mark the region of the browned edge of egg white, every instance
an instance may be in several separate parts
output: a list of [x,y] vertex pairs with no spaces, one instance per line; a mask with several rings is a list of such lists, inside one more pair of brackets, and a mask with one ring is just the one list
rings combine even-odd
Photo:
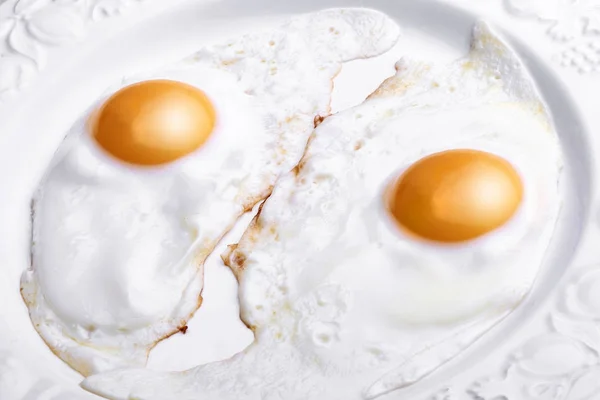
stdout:
[[[19,284],[21,297],[28,306],[29,319],[40,337],[52,352],[56,356],[64,362],[70,368],[84,376],[91,376],[90,367],[84,367],[71,358],[70,363],[62,359],[70,359],[67,353],[63,353],[49,343],[38,330],[40,324],[33,324],[30,311],[34,305],[29,303],[23,295],[23,290]],[[189,328],[187,324],[194,316],[203,303],[204,283],[198,297],[196,307],[186,318],[182,319],[179,325],[169,333],[149,344],[146,351],[145,364],[147,363],[151,351],[161,342],[178,333],[186,334]],[[223,263],[232,270],[238,282],[246,261],[246,256],[242,253],[237,251],[238,244],[228,245],[227,250],[221,256]],[[243,213],[251,211],[256,204],[263,201],[256,214],[246,231],[256,230],[260,231],[262,227],[259,219],[265,202],[272,193],[273,187],[272,184],[265,192],[244,202],[242,206]],[[229,226],[219,238],[204,249],[205,253],[199,251],[195,260],[197,269],[201,269],[201,278],[204,282],[204,262],[235,224]],[[31,211],[30,216],[31,220],[30,251],[30,268],[33,268],[33,248],[35,244],[33,236],[33,223],[35,216],[35,209],[36,197],[31,200]],[[316,115],[314,119],[314,130],[326,119],[331,115],[331,96],[330,96],[326,116]],[[308,147],[313,138],[314,131],[309,137],[302,157],[299,164],[291,170],[297,175],[304,165],[303,161]],[[334,91],[334,80],[341,71],[342,67],[340,62],[340,67],[330,80],[330,93]],[[86,126],[94,122],[99,111],[95,110],[87,121]],[[242,319],[242,321],[249,329],[254,330],[252,326],[248,326]],[[86,347],[90,347],[78,342],[73,338],[70,339]],[[235,219],[237,220],[242,214]]]
[[[23,300],[28,306],[28,313],[32,324],[38,335],[44,342],[54,355],[63,361],[69,367],[75,371],[86,377],[92,374],[90,366],[75,360],[66,352],[64,352],[47,341],[45,337],[39,331],[39,323],[33,323],[30,310],[36,305],[29,302],[23,294],[23,289],[20,285],[20,293]],[[155,348],[160,342],[178,333],[187,333],[188,329],[187,323],[201,306],[203,302],[202,294],[204,290],[204,283],[202,289],[199,293],[196,306],[194,310],[184,318],[180,322],[173,330],[147,345],[144,365],[147,363],[151,350]],[[222,236],[212,243],[200,249],[194,258],[194,262],[201,275],[200,277],[204,282],[204,263],[205,261],[225,235],[232,227],[233,227],[232,223]],[[33,220],[35,217],[35,209],[36,199],[34,198],[31,203],[31,213],[32,223],[30,249],[30,265],[33,270],[33,247],[35,244],[33,240]],[[72,341],[84,347],[94,348],[78,341],[74,338],[68,337]],[[43,297],[43,293],[39,294]]]
[[[264,192],[243,202],[242,206],[243,212],[237,216],[236,221],[245,213],[251,211],[255,205],[262,201],[256,215],[245,232],[253,230],[260,232],[262,225],[259,220],[265,202],[271,195],[274,188],[271,184],[268,189]],[[237,250],[238,244],[228,245],[227,250],[220,256],[223,262],[234,274],[238,282],[246,261],[246,256]],[[162,341],[180,332],[186,334],[188,330],[187,322],[193,318],[195,314],[201,306],[203,301],[202,294],[204,290],[204,283],[202,289],[199,295],[197,306],[181,323],[175,330],[153,342],[146,352],[146,364],[149,357],[150,352]],[[204,263],[208,257],[214,250],[226,235],[234,228],[235,221],[224,232],[210,247],[204,256],[196,260],[198,264],[196,268],[202,268],[202,278],[204,282]],[[313,121],[314,129],[331,115],[331,103],[332,99],[330,95],[326,116],[316,115]],[[342,67],[340,62],[340,67],[330,80],[330,92],[332,93],[334,89],[334,80],[341,71]],[[308,147],[313,138],[314,131],[309,137],[300,162],[304,160]],[[303,165],[298,164],[293,170],[299,172]],[[239,257],[236,263],[230,262],[230,257]],[[254,327],[247,325],[240,317],[240,319],[250,330],[254,331]]]
[[[221,254],[221,258],[224,264],[231,269],[239,283],[240,276],[245,268],[245,263],[247,258],[245,254],[237,250],[239,245],[240,244],[230,244],[225,251]],[[263,197],[263,202],[259,207],[256,214],[242,235],[244,236],[248,233],[255,232],[257,233],[261,231],[263,227],[260,218],[264,205],[270,196],[274,187],[271,186],[267,195]],[[314,137],[314,132],[312,132],[309,137],[301,158],[298,164],[292,168],[291,172],[292,172],[297,176],[304,165],[304,159],[309,146]],[[314,130],[331,114],[326,115],[316,115],[314,118]],[[246,212],[251,211],[254,206],[262,200],[259,200],[253,203],[249,202],[245,209]]]

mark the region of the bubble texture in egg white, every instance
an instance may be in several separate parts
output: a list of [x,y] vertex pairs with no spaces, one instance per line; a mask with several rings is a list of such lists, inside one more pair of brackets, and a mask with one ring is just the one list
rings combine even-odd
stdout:
[[[470,55],[446,67],[404,60],[398,64],[398,72],[363,104],[328,118],[315,130],[300,165],[280,179],[255,221],[226,258],[239,279],[241,317],[255,332],[255,344],[230,360],[206,365],[182,373],[166,374],[138,370],[103,374],[86,380],[82,387],[113,399],[160,400],[175,392],[181,400],[354,400],[371,399],[412,384],[464,350],[518,305],[533,283],[555,225],[559,209],[559,184],[562,155],[551,121],[531,79],[517,55],[483,23],[475,27]],[[526,193],[520,211],[507,225],[472,242],[451,246],[421,242],[404,236],[391,222],[382,204],[386,186],[400,171],[425,155],[452,148],[472,148],[493,152],[509,160],[522,175]]]
[[54,352],[83,376],[120,367],[144,366],[148,352],[155,343],[181,329],[200,304],[203,281],[202,264],[220,239],[241,215],[267,196],[280,173],[289,171],[301,156],[316,116],[328,114],[333,80],[345,60],[378,55],[393,46],[399,34],[399,27],[382,13],[363,9],[333,9],[293,18],[279,28],[247,35],[223,44],[208,47],[173,67],[127,80],[113,90],[140,80],[161,78],[182,81],[205,91],[215,106],[218,125],[203,148],[163,168],[142,168],[120,163],[98,149],[87,131],[88,112],[74,127],[57,153],[34,199],[33,265],[22,278],[22,292],[35,327]]

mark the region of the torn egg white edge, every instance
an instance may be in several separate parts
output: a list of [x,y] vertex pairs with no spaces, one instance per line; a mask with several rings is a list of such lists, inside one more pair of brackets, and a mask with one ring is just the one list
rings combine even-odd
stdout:
[[[488,82],[497,91],[487,94],[486,100],[495,103],[515,101],[525,105],[554,134],[552,121],[546,107],[538,93],[532,79],[516,54],[496,36],[487,24],[480,22],[473,30],[472,49],[466,59],[458,60],[467,63],[458,70],[453,70],[456,66],[452,64],[450,71],[459,84],[456,89],[466,98],[477,98],[478,88],[466,88],[459,86],[462,74],[474,74],[478,81]],[[444,355],[439,357],[438,364],[432,368],[421,367],[418,374],[407,379],[402,372],[413,363],[407,363],[386,375],[369,387],[365,393],[366,398],[373,398],[416,382],[432,372],[464,350],[487,331],[505,318],[523,301],[535,279],[536,273],[531,276],[531,285],[515,293],[511,298],[509,311],[488,315],[488,319],[481,322],[479,331],[469,340],[462,340],[459,345],[451,341],[440,342],[440,350]],[[410,81],[402,95],[419,96],[421,92],[426,92],[439,70],[425,63],[405,61],[398,62],[398,78],[405,82]],[[547,228],[540,239],[541,246],[550,242],[554,229],[553,225]],[[421,365],[436,355],[418,354],[413,362]],[[377,103],[379,95],[375,94],[367,102]],[[556,204],[557,208],[551,215],[558,215],[560,204]],[[224,255],[226,259],[232,255],[229,249]],[[559,171],[562,165],[562,159],[557,167]],[[494,44],[491,48],[487,48],[487,43]],[[558,147],[558,137],[553,135]],[[444,66],[443,71],[448,72],[448,67]],[[543,254],[537,264],[541,265]],[[557,192],[560,180],[556,181]],[[497,83],[506,83],[500,87]],[[394,81],[393,77],[387,81]],[[476,89],[475,93],[469,90]]]
[[[149,352],[159,342],[181,330],[199,307],[203,285],[203,260],[196,260],[194,254],[189,252],[181,262],[195,262],[197,269],[182,295],[182,300],[179,305],[176,315],[187,315],[187,318],[163,321],[152,330],[152,335],[141,335],[137,332],[122,333],[119,347],[94,346],[89,343],[84,343],[71,336],[62,319],[56,315],[39,290],[40,286],[34,266],[36,244],[39,240],[37,212],[42,202],[47,174],[65,157],[86,131],[89,116],[102,104],[107,100],[114,91],[122,87],[124,83],[133,83],[140,79],[123,79],[121,84],[112,85],[103,95],[88,108],[72,127],[60,144],[34,193],[31,204],[31,239],[29,267],[21,275],[21,295],[28,308],[30,318],[35,329],[53,353],[82,375],[87,376],[103,370],[126,367],[140,367],[146,364]],[[99,157],[109,159],[108,155],[99,150],[94,153]],[[145,173],[154,173],[150,170]],[[83,138],[91,141],[91,138]]]
[[[101,370],[123,367],[144,366],[149,352],[158,342],[179,331],[198,309],[198,305],[183,308],[191,311],[188,318],[177,323],[175,329],[172,322],[164,322],[154,330],[159,339],[143,345],[139,344],[140,338],[135,338],[137,343],[135,350],[126,355],[120,354],[119,349],[112,349],[108,352],[103,348],[95,348],[80,342],[70,336],[65,329],[45,323],[44,316],[39,316],[36,312],[45,301],[43,295],[36,290],[39,287],[33,265],[33,257],[37,234],[35,214],[38,203],[42,201],[44,177],[34,195],[32,202],[32,216],[30,266],[22,275],[21,284],[22,297],[27,304],[32,322],[46,343],[55,354],[67,362],[79,372],[86,376]],[[377,37],[370,42],[379,44],[371,48],[365,47],[365,43],[359,44],[361,51],[358,55],[347,55],[341,54],[337,62],[349,61],[356,58],[366,58],[380,55],[394,45],[401,35],[400,27],[391,19],[379,11],[366,8],[333,8],[320,11],[317,15],[326,17],[330,14],[342,13],[349,26],[353,28],[357,40],[363,37]],[[183,304],[199,304],[198,296],[202,293],[203,260],[198,265],[197,278],[191,280],[182,297],[187,300]],[[71,129],[54,155],[48,170],[58,163],[79,137],[76,133],[84,130]],[[307,25],[314,21],[310,14],[305,14],[303,18],[290,19],[286,25],[296,24],[298,30],[307,29]],[[98,361],[99,365],[95,366],[85,362],[77,361],[80,357],[72,357],[72,351],[88,353],[83,359],[89,358]],[[122,83],[113,85],[112,89],[140,80],[142,73],[137,76],[123,78]],[[180,64],[184,67],[195,63],[193,55],[182,60]],[[355,19],[363,20],[366,16],[370,17],[372,24],[356,23]],[[84,115],[90,115],[103,100],[88,109]],[[83,129],[86,123],[85,118],[74,125]],[[56,316],[51,315],[54,321],[61,321]],[[46,303],[43,308],[52,311]],[[102,99],[106,100],[110,95],[105,94]],[[61,336],[65,341],[56,340]],[[105,93],[112,93],[110,88]],[[256,32],[250,35],[261,34]]]
[[[512,98],[529,104],[536,109],[543,111],[542,116],[548,124],[552,124],[550,117],[533,83],[516,54],[495,35],[487,24],[479,23],[474,29],[474,35],[470,57],[479,71],[487,73],[491,77],[497,73],[501,74],[502,80],[507,79],[508,85],[502,89],[508,96],[499,96],[500,100]],[[503,313],[484,316],[483,320],[474,322],[468,326],[471,334],[464,337],[457,343],[449,339],[439,344],[440,352],[421,353],[381,378],[368,387],[362,395],[367,399],[372,399],[414,383],[433,372],[468,347],[504,318],[511,313],[511,309]],[[157,380],[183,379],[194,371],[193,369],[179,373],[161,373],[145,370],[127,370],[98,375],[85,380],[81,385],[86,390],[116,399],[128,399],[135,387],[143,386]],[[435,76],[430,70],[430,66],[424,63],[398,62],[399,74],[404,74],[403,79],[413,79],[420,81]],[[422,85],[415,85],[406,92],[412,95],[414,90],[419,91]],[[416,368],[415,373],[410,375],[404,373],[408,367]],[[549,231],[544,239],[549,241],[553,232]],[[490,50],[483,44],[487,43],[494,44]],[[431,356],[436,359],[432,362],[435,367],[431,368]],[[226,257],[231,253],[227,252],[223,255]],[[375,93],[372,98],[377,98]]]

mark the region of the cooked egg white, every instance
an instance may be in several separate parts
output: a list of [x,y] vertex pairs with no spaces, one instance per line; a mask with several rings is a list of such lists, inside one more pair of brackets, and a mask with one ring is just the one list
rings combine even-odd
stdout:
[[378,55],[392,46],[399,35],[398,25],[381,13],[364,9],[334,9],[297,17],[277,29],[266,30],[206,48],[182,62],[161,71],[128,79],[97,102],[75,125],[53,160],[34,200],[32,267],[23,274],[22,293],[35,328],[54,352],[83,376],[120,367],[145,365],[148,352],[158,341],[182,329],[200,304],[203,285],[203,262],[237,218],[267,196],[280,173],[289,171],[300,158],[317,116],[328,114],[333,79],[345,60]]
[[166,400],[174,395],[184,400],[348,400],[371,399],[411,385],[457,355],[515,308],[529,291],[540,266],[559,212],[559,186],[562,153],[550,119],[529,75],[515,53],[483,23],[476,26],[470,55],[446,67],[404,60],[397,65],[398,72],[361,105],[328,118],[314,131],[302,160],[292,172],[282,177],[250,228],[225,257],[237,276],[242,320],[255,331],[255,344],[229,360],[197,367],[186,372],[169,374],[140,370],[114,372],[88,378],[82,387],[112,399]]

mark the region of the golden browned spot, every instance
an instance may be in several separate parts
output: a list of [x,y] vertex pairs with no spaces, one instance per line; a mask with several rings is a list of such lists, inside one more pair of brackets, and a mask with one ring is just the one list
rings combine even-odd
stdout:
[[442,242],[461,242],[477,238],[503,225],[515,214],[523,199],[523,186],[521,178],[512,165],[502,158],[486,152],[474,150],[450,150],[429,156],[414,163],[390,188],[388,202],[389,211],[399,226],[410,233],[425,239]]
[[363,141],[357,141],[354,146],[354,150],[356,151],[360,150],[363,146],[364,145]]
[[[282,156],[286,156],[288,152],[287,153],[287,149],[281,146],[280,146],[276,149],[278,150],[278,154]],[[283,162],[283,161],[284,160],[280,161]]]
[[472,70],[474,67],[474,65],[472,61],[465,61],[463,64],[463,70],[468,71],[468,70]]
[[296,177],[299,177],[301,172],[304,167],[306,163],[305,156],[303,156],[299,162],[292,170],[292,171]]
[[320,115],[316,115],[314,119],[314,128],[316,128],[324,121],[326,117]]
[[300,173],[305,166],[306,162],[305,158],[303,157],[299,162],[296,167],[297,169],[297,176]]
[[239,269],[243,269],[246,261],[247,259],[245,255],[241,252],[239,251],[235,251],[232,258],[232,262],[234,266]]
[[91,122],[92,134],[98,144],[111,155],[125,162],[140,165],[158,165],[174,161],[198,149],[206,142],[213,130],[216,122],[216,114],[211,102],[204,92],[192,86],[180,82],[165,80],[152,80],[139,83],[123,88],[110,97],[98,111]]
[[269,228],[269,234],[273,236],[273,238],[275,241],[279,241],[280,237],[276,225],[271,225]]
[[216,245],[216,241],[209,238],[205,238],[200,244],[196,253],[194,257],[196,263],[201,264],[203,263],[205,259],[214,249]]
[[289,124],[293,123],[297,123],[302,122],[298,116],[299,115],[294,115],[286,117],[285,122],[285,123]]
[[224,251],[221,255],[221,259],[225,265],[231,268],[232,266],[230,262],[229,261],[231,256],[238,246],[237,244],[231,244],[233,245],[228,245],[226,251]]
[[[262,222],[260,219],[265,203],[264,201],[259,205],[257,213],[254,218],[252,224],[252,225],[258,229],[262,229]],[[272,185],[270,188],[270,191],[272,191],[273,187]],[[269,195],[270,197],[270,192]]]
[[414,86],[414,81],[401,79],[396,76],[394,76],[385,80],[379,88],[375,90],[372,94],[368,96],[368,99],[379,97],[390,96],[396,94],[401,94],[405,93],[408,89]]
[[258,242],[262,228],[254,226],[256,227],[253,227],[247,231],[247,238],[249,242],[254,243]]

